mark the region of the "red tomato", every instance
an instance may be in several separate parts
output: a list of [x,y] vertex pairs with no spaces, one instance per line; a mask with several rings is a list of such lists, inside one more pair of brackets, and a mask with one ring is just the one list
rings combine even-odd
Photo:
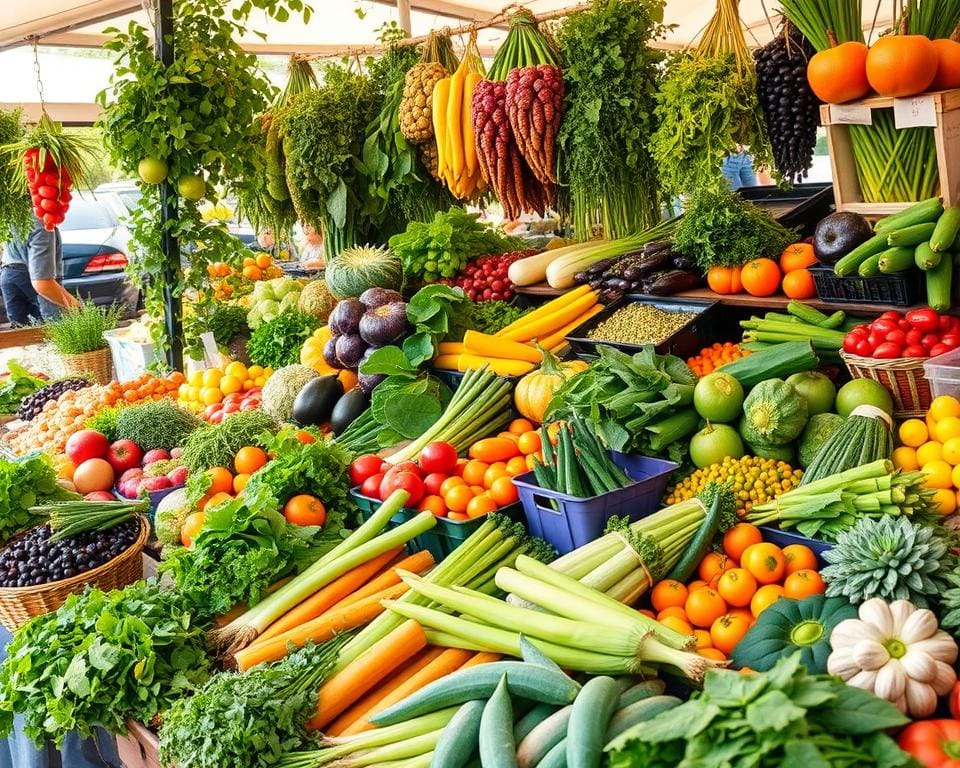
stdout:
[[915,328],[926,334],[934,332],[940,328],[940,315],[933,309],[926,308],[924,309],[912,310],[906,313],[906,320]]
[[404,507],[415,507],[425,495],[425,488],[423,480],[417,475],[409,471],[402,471],[396,472],[392,470],[385,475],[380,487],[381,500],[385,500],[396,490],[401,489],[408,492],[410,498],[405,502]]
[[380,498],[380,488],[384,475],[383,473],[377,473],[366,478],[360,486],[360,493],[365,496],[373,498]]
[[889,332],[888,332],[885,339],[887,343],[892,343],[902,347],[905,343],[905,333],[899,329],[895,329]]
[[902,348],[898,345],[890,342],[884,342],[877,346],[873,353],[873,358],[886,359],[892,359],[901,357]]
[[907,726],[900,734],[898,738],[899,747],[913,756],[926,768],[960,768],[960,758],[954,756],[957,742],[960,741],[960,720],[943,719],[914,722]]
[[359,457],[352,462],[349,468],[349,472],[350,480],[352,485],[361,485],[370,477],[374,475],[385,471],[384,467],[385,463],[380,457],[372,454],[367,454]]
[[443,473],[448,474],[453,471],[457,463],[457,452],[452,444],[445,442],[431,442],[422,451],[419,458],[419,463],[424,473]]
[[960,346],[960,334],[950,332],[941,337],[940,343],[945,345],[949,348],[952,349]]
[[937,343],[929,349],[928,353],[930,357],[935,357],[939,355],[944,354],[952,349],[946,345],[942,343]]
[[897,321],[898,328],[905,332],[911,330],[911,325],[905,319],[901,319]]
[[865,357],[869,357],[872,353],[875,346],[867,340],[860,340],[856,346],[856,354]]
[[877,319],[888,319],[896,321],[904,317],[898,311],[888,310],[881,314]]
[[208,418],[208,421],[213,424],[220,424],[222,421],[225,414],[221,408],[215,413]]
[[224,405],[222,409],[224,415],[228,415],[236,412],[240,410],[240,404],[237,402],[232,402]]
[[886,334],[893,330],[897,330],[899,326],[895,320],[889,320],[884,318],[880,318],[872,323],[871,329],[878,333]]
[[921,345],[908,345],[903,350],[903,357],[928,357],[927,351]]
[[939,319],[939,331],[944,332],[949,331],[953,326],[954,321],[950,316],[946,315],[941,315]]
[[209,405],[205,408],[203,412],[204,418],[208,419],[216,413],[222,409],[222,405],[218,403]]
[[414,461],[405,461],[392,468],[399,471],[405,471],[410,472],[422,479],[425,473]]
[[850,332],[845,335],[843,343],[843,348],[845,352],[852,354],[856,353],[857,346],[861,338],[860,336]]
[[469,463],[469,459],[462,458],[458,459],[454,469],[452,473],[454,476],[461,477],[463,473],[464,467]]
[[449,476],[441,472],[433,472],[424,477],[424,483],[427,495],[440,495],[440,487],[447,478]]
[[929,350],[940,342],[939,336],[933,333],[928,333],[922,337],[920,343],[924,348]]
[[911,329],[905,333],[906,340],[907,345],[919,345],[923,335],[918,329]]

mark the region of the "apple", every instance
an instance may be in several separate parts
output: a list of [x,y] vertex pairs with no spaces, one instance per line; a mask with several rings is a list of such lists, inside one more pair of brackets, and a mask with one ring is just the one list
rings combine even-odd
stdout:
[[84,495],[84,500],[97,501],[116,501],[116,497],[108,491],[94,491]]
[[98,431],[89,429],[83,429],[73,434],[66,442],[65,453],[74,465],[78,466],[87,460],[97,458],[102,459],[106,457],[110,446],[106,437]]
[[141,490],[154,491],[160,491],[172,487],[171,481],[166,476],[147,477],[140,481],[139,487]]
[[79,493],[84,494],[96,491],[108,491],[114,486],[115,474],[113,468],[105,459],[95,457],[86,460],[77,466],[74,474],[73,481]]
[[170,455],[172,459],[178,459],[182,456],[184,448],[180,447],[175,447],[170,451]]
[[124,482],[119,482],[116,487],[118,493],[125,498],[130,499],[137,498],[140,479],[135,479]]
[[179,466],[171,470],[167,475],[167,477],[170,481],[172,485],[177,486],[182,485],[186,482],[189,472],[188,468],[184,466]]
[[111,444],[108,452],[107,459],[116,472],[125,472],[128,470],[139,467],[143,456],[143,452],[139,446],[131,440],[127,439],[122,439]]
[[162,461],[171,459],[171,455],[167,450],[161,449],[155,449],[148,451],[143,455],[142,462],[142,466],[146,467],[158,461]]

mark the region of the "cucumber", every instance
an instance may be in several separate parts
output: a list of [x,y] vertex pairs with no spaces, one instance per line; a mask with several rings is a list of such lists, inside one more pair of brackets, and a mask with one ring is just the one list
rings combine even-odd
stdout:
[[613,678],[600,676],[590,679],[584,686],[573,703],[571,716],[567,731],[566,748],[566,761],[568,768],[599,768],[605,743],[604,735],[617,704],[620,693],[617,683]]
[[938,252],[949,250],[960,232],[960,207],[952,206],[946,208],[938,220],[930,241],[930,245],[933,251]]
[[791,341],[773,345],[726,364],[718,369],[735,377],[745,389],[752,387],[761,381],[773,378],[785,379],[791,374],[816,368],[819,362],[810,341]]
[[516,745],[513,738],[513,714],[507,675],[504,674],[493,693],[484,705],[481,717],[478,742],[481,762],[484,768],[517,768]]
[[719,528],[721,517],[720,494],[716,494],[699,528],[679,559],[667,575],[667,579],[675,579],[683,583],[689,580],[691,575],[708,551]]
[[637,702],[627,707],[619,709],[612,717],[605,733],[606,749],[609,750],[613,741],[618,739],[620,735],[630,731],[641,723],[652,719],[661,713],[677,706],[682,703],[679,698],[672,696],[657,695]]
[[532,730],[558,710],[555,706],[544,704],[537,704],[514,724],[514,739],[517,744],[520,744]]
[[618,709],[622,709],[644,699],[663,694],[666,688],[666,684],[661,680],[655,679],[642,682],[623,692],[618,701]]
[[823,321],[817,324],[820,327],[825,329],[834,330],[839,329],[845,322],[847,318],[846,313],[842,310],[837,310],[829,316]]
[[537,764],[537,768],[564,768],[567,764],[567,748],[568,740],[564,739],[552,748],[542,760]]
[[860,277],[874,277],[880,275],[879,263],[882,254],[874,254],[861,263],[858,269],[858,273]]
[[914,259],[917,267],[925,271],[932,269],[940,263],[941,259],[941,254],[933,251],[928,241],[916,245],[914,253]]
[[849,276],[855,273],[861,263],[872,255],[883,252],[889,248],[886,235],[879,234],[870,238],[852,250],[836,262],[834,266],[834,273],[839,276]]
[[524,662],[556,671],[562,673],[561,667],[548,657],[521,633],[519,642],[522,658]]
[[932,235],[937,225],[933,222],[926,222],[924,223],[916,224],[889,232],[887,236],[887,244],[890,246],[915,246],[928,241]]
[[519,768],[533,768],[538,765],[549,752],[566,737],[569,721],[572,714],[572,704],[557,711],[532,730],[517,747],[517,761]]
[[370,722],[378,726],[389,725],[451,706],[459,705],[474,699],[488,699],[496,689],[502,676],[507,675],[509,690],[514,695],[541,703],[560,705],[571,703],[580,689],[579,685],[565,674],[524,662],[494,662],[457,671],[428,685],[399,702],[370,717]]
[[951,307],[951,292],[953,269],[953,258],[942,258],[937,266],[926,272],[926,282],[927,302],[929,307],[939,312],[943,312]]
[[885,251],[880,255],[879,266],[880,272],[884,274],[892,274],[905,271],[914,265],[914,249],[907,247],[895,247]]
[[873,230],[878,234],[886,234],[897,229],[916,224],[928,222],[936,222],[944,211],[939,197],[933,197],[917,203],[897,213],[879,220]]
[[792,316],[810,325],[819,325],[828,319],[827,315],[814,308],[795,300],[790,300],[787,305],[787,312]]
[[477,751],[481,720],[486,703],[481,700],[473,700],[463,704],[444,729],[434,750],[431,768],[462,768],[467,765]]

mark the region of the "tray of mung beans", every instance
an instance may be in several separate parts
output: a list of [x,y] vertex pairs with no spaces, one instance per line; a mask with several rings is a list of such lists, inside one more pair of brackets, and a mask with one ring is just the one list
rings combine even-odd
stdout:
[[597,346],[604,345],[632,354],[647,346],[653,345],[658,353],[671,353],[685,357],[702,347],[702,342],[709,334],[707,328],[710,316],[717,305],[717,301],[641,295],[629,295],[605,307],[603,311],[572,331],[566,338],[572,349],[580,356],[597,356]]

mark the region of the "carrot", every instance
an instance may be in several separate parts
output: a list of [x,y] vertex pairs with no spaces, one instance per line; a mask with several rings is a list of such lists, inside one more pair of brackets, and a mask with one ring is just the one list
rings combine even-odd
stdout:
[[402,547],[398,547],[374,558],[352,569],[319,590],[311,596],[294,607],[270,625],[266,631],[262,633],[252,645],[256,645],[289,631],[323,614],[352,593],[361,587],[397,555],[402,551]]
[[339,611],[328,611],[324,614],[267,641],[249,646],[234,654],[234,659],[239,670],[243,671],[263,662],[273,661],[286,657],[290,643],[298,648],[303,647],[309,640],[318,643],[326,641],[339,632],[350,630],[369,622],[381,614],[384,609],[380,601],[386,599],[395,599],[403,595],[409,588],[404,584],[398,584],[355,603]]
[[343,731],[342,735],[347,736],[373,729],[374,725],[368,721],[373,715],[402,700],[429,684],[458,670],[473,656],[473,652],[456,649],[446,649],[435,659],[417,673],[396,687],[365,712]]
[[461,669],[465,669],[483,664],[490,663],[498,661],[502,658],[501,654],[486,652],[477,652],[461,666]]
[[578,318],[597,303],[597,295],[591,292],[549,314],[544,315],[509,333],[503,334],[502,338],[514,341],[528,341],[548,335],[569,324]]
[[464,352],[464,344],[461,342],[450,342],[446,341],[444,342],[440,342],[438,346],[438,355],[458,355]]
[[368,691],[377,685],[392,672],[426,647],[427,643],[426,636],[422,628],[416,621],[407,620],[388,635],[376,643],[340,672],[325,682],[319,692],[317,713],[307,724],[307,730],[318,730],[325,727]]
[[535,347],[482,333],[471,329],[465,332],[463,345],[467,353],[482,356],[512,360],[520,360],[538,364],[542,361],[542,355]]
[[464,353],[457,357],[457,370],[463,372],[480,368],[487,364],[494,373],[503,376],[518,376],[530,372],[536,366],[528,361],[488,357]]
[[461,354],[441,354],[433,359],[433,366],[438,369],[458,371],[458,361]]
[[597,314],[603,311],[604,306],[598,303],[563,327],[547,336],[539,340],[539,344],[552,351],[554,347],[565,343],[565,337],[578,327]]
[[330,610],[338,610],[378,592],[386,589],[401,582],[397,571],[401,569],[421,575],[433,566],[435,561],[431,553],[425,549],[414,554],[399,559],[395,562],[388,563],[386,567],[371,580],[333,606]]
[[544,304],[540,307],[528,313],[499,331],[496,336],[500,337],[505,336],[523,327],[530,322],[552,313],[594,291],[587,285],[583,285]]
[[365,715],[394,689],[405,682],[431,663],[444,652],[444,648],[429,646],[409,662],[398,669],[380,684],[373,689],[349,708],[332,723],[324,729],[325,736],[332,737],[342,735],[349,728],[356,723],[366,723]]

